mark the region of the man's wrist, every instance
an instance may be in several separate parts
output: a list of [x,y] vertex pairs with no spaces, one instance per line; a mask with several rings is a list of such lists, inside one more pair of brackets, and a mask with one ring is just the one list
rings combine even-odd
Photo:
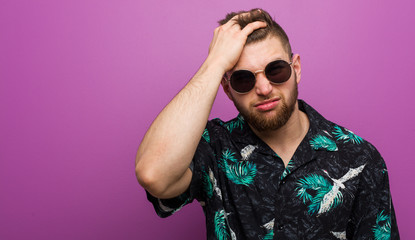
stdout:
[[214,81],[216,78],[219,83],[226,71],[223,66],[223,65],[218,62],[219,61],[212,60],[208,58],[205,61],[202,65],[199,70],[196,74],[195,77],[199,77],[206,76],[208,77],[210,82],[216,82]]

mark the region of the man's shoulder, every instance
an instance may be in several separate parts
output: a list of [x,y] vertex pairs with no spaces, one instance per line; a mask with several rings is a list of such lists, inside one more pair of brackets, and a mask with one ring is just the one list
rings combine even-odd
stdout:
[[353,159],[360,162],[359,159],[364,161],[383,160],[374,145],[367,140],[348,128],[326,119],[310,106],[303,102],[302,103],[302,107],[307,114],[314,129],[311,139],[311,143],[314,143],[314,148],[327,145],[330,150],[338,152],[341,156]]
[[359,133],[355,133],[355,131],[334,122],[327,120],[325,120],[325,131],[335,140],[336,144],[343,147],[344,148],[356,148],[361,150],[366,149],[372,152],[377,151],[373,144],[369,142],[366,138],[362,137]]
[[245,121],[243,117],[239,114],[238,116],[228,121],[223,121],[223,120],[219,118],[215,118],[209,121],[208,122],[207,127],[209,130],[213,130],[224,131],[230,133],[234,132],[236,130],[244,130],[245,128]]
[[343,148],[349,149],[352,148],[360,149],[361,150],[366,149],[369,151],[376,151],[376,148],[366,139],[348,128],[336,123],[327,120],[327,129],[326,131],[330,134],[337,144]]
[[245,121],[242,115],[239,115],[232,119],[228,121],[224,121],[218,118],[213,119],[208,122],[202,136],[204,140],[211,144],[218,143],[221,145],[229,143],[244,142],[244,143],[248,142],[253,141],[253,136],[248,124]]

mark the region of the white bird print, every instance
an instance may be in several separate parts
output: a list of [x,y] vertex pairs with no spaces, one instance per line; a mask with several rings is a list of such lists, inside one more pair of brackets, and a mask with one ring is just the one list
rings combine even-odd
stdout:
[[230,226],[227,216],[228,216],[232,213],[226,213],[224,210],[224,217],[226,222],[229,229],[229,231],[231,236],[231,240],[237,240],[235,232],[230,228]]
[[222,200],[222,196],[221,189],[218,187],[217,182],[217,181],[214,176],[213,172],[209,167],[209,177],[211,182],[213,186],[213,188],[214,190],[221,200]]
[[335,232],[331,231],[332,234],[337,238],[342,240],[346,240],[347,239],[346,236],[346,231],[340,232]]
[[235,232],[230,228],[229,227],[231,238],[233,240],[237,240]]
[[272,219],[272,220],[262,226],[268,230],[273,230],[274,226],[274,220],[276,219]]
[[158,200],[158,204],[161,210],[165,212],[172,212],[176,210],[171,208],[170,208],[166,206],[162,203],[160,199],[156,199]]
[[357,176],[364,169],[365,165],[363,165],[357,168],[350,168],[348,172],[342,177],[339,179],[333,179],[326,170],[322,170],[333,182],[333,186],[331,190],[326,194],[321,202],[320,208],[317,214],[321,214],[326,212],[330,210],[332,206],[335,202],[340,201],[341,203],[343,195],[340,191],[340,189],[345,189],[345,185],[343,183]]
[[324,130],[322,131],[328,135],[328,136],[332,137],[332,136],[328,131]]
[[248,160],[250,156],[257,147],[258,146],[248,145],[244,147],[241,151],[242,160],[246,161],[247,160]]

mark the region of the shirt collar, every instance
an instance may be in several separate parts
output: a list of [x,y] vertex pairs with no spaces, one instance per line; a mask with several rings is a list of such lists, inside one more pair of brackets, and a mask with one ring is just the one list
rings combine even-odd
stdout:
[[[305,137],[299,146],[299,148],[305,147],[313,149],[314,151],[318,150],[322,150],[331,151],[331,149],[315,149],[310,146],[310,142],[314,137],[319,135],[326,136],[329,138],[333,138],[324,129],[330,129],[331,122],[327,120],[319,113],[313,108],[304,101],[305,100],[298,99],[299,110],[304,112],[307,116],[310,122],[309,129]],[[247,144],[258,146],[260,150],[269,151],[270,149],[251,129],[244,119],[240,113],[238,117],[226,123],[229,131],[230,127],[232,129],[230,132],[234,140],[239,143],[243,145],[249,145]]]

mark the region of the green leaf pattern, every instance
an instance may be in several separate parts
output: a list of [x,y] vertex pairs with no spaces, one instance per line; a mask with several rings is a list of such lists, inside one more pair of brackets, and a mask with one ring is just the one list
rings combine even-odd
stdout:
[[351,142],[354,144],[359,144],[363,142],[363,139],[355,134],[351,131],[345,128],[346,133],[342,131],[342,129],[338,126],[336,125],[334,128],[336,129],[332,132],[335,136],[338,141],[341,140],[345,142]]
[[337,151],[338,149],[336,143],[331,139],[325,136],[321,135],[318,135],[316,136],[310,140],[310,144],[311,146],[314,150],[325,149],[328,151]]
[[255,164],[249,161],[239,161],[234,157],[235,153],[227,149],[222,152],[222,156],[219,163],[220,168],[224,171],[228,179],[236,184],[243,185],[247,186],[253,183],[257,172],[257,169]]
[[209,174],[204,170],[202,170],[202,176],[203,188],[206,194],[206,195],[209,199],[212,198],[213,194],[213,185],[210,178]]
[[[310,174],[305,177],[301,179],[297,183],[297,188],[295,189],[297,192],[297,196],[302,200],[304,204],[310,203],[308,206],[308,211],[310,215],[312,215],[318,212],[320,208],[323,197],[328,193],[329,193],[333,186],[322,176],[314,174]],[[316,196],[313,196],[307,191],[312,190],[316,192]]]
[[377,216],[376,223],[373,227],[374,239],[377,240],[389,240],[391,235],[391,223],[390,216],[383,213],[383,209]]
[[283,179],[289,174],[291,173],[291,171],[294,167],[294,165],[293,160],[290,160],[284,170],[283,174],[282,174],[280,179],[282,180]]
[[210,143],[210,138],[209,133],[207,129],[204,129],[202,136],[202,137],[206,142]]
[[231,121],[224,124],[227,129],[231,134],[233,130],[238,128],[242,130],[243,129],[244,119],[241,115],[237,115],[239,116],[235,119]]
[[[307,175],[306,177],[300,179],[297,183],[297,196],[302,200],[304,204],[311,202],[308,206],[308,211],[310,215],[317,214],[322,214],[327,212],[334,208],[335,208],[343,202],[343,195],[340,190],[346,188],[344,184],[347,181],[355,177],[363,171],[365,165],[362,165],[356,168],[350,168],[347,173],[340,178],[336,179],[332,178],[329,173],[325,170],[322,171],[332,180],[333,184],[328,181],[322,176],[314,174]],[[311,190],[315,192],[315,194],[313,197],[307,190]]]
[[272,240],[274,235],[274,231],[272,230],[270,230],[263,238],[263,240]]
[[215,231],[216,236],[218,240],[227,240],[229,237],[230,236],[228,231],[227,228],[225,211],[224,210],[220,210],[215,213],[214,221]]
[[224,210],[220,210],[215,213],[214,221],[215,231],[216,236],[218,240],[226,240],[230,237],[231,240],[237,240],[235,232],[231,229],[228,222],[227,217],[230,213],[226,213]]

